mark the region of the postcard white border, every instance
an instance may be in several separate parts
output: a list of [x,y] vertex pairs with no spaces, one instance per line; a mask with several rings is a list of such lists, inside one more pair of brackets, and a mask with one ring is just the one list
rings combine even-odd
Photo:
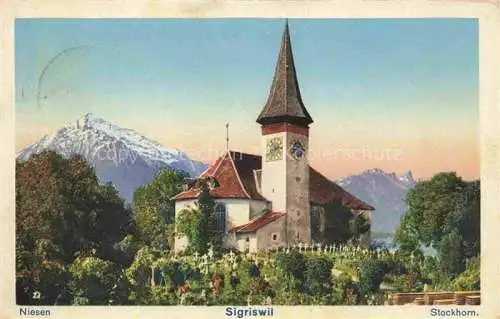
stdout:
[[[11,1],[0,1],[0,30],[2,38],[0,50],[0,131],[1,140],[0,165],[0,273],[3,279],[0,284],[0,318],[19,318],[19,307],[15,303],[15,200],[14,175],[15,171],[14,86],[14,18],[42,17],[61,18],[161,18],[176,17],[199,18],[234,17],[345,18],[363,18],[458,17],[479,19],[480,93],[480,160],[482,199],[482,263],[481,267],[482,305],[474,308],[479,310],[482,318],[500,318],[500,262],[498,244],[500,240],[500,62],[500,2],[484,0],[475,1],[405,0],[337,0],[325,1],[307,0],[171,1],[125,1],[103,0],[95,1],[59,0],[21,0]],[[43,308],[52,310],[51,318],[70,318],[74,319],[98,317],[115,318],[224,318],[224,307],[140,306],[114,307],[82,307],[61,306]],[[430,306],[379,306],[284,307],[276,306],[275,317],[286,318],[430,318]]]

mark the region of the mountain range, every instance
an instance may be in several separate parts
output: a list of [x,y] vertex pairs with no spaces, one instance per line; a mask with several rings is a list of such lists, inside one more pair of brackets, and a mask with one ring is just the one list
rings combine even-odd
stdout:
[[130,129],[122,128],[90,113],[85,115],[76,121],[61,128],[52,134],[45,136],[37,142],[27,147],[17,154],[17,159],[26,160],[33,154],[37,154],[44,150],[52,150],[66,157],[76,154],[82,155],[85,159],[95,170],[97,176],[101,181],[113,183],[118,190],[121,197],[131,203],[134,191],[139,187],[151,181],[159,170],[163,168],[171,168],[184,171],[191,176],[197,176],[207,168],[206,164],[198,161],[192,160],[178,149],[167,148]]
[[[33,154],[46,150],[52,150],[66,157],[76,154],[82,155],[89,164],[94,167],[97,177],[104,182],[112,182],[118,190],[120,195],[128,202],[132,201],[134,191],[139,187],[150,182],[161,168],[171,168],[184,171],[193,177],[197,176],[207,168],[207,164],[191,159],[180,150],[165,147],[153,141],[130,129],[122,128],[90,113],[85,115],[76,121],[65,126],[50,135],[46,135],[37,142],[27,147],[17,154],[17,159],[26,160]],[[367,170],[357,175],[348,176],[335,182],[348,191],[376,208],[372,216],[372,232],[393,233],[399,224],[401,216],[406,212],[406,206],[403,200],[408,190],[416,184],[410,171],[400,176],[376,168]]]
[[399,176],[394,173],[389,173],[377,168],[366,170],[359,174],[346,177],[336,181],[335,182],[349,192],[376,208],[372,215],[372,232],[394,233],[399,225],[401,217],[406,211],[407,207],[404,201],[407,192],[415,186],[416,182],[413,177],[411,171]]

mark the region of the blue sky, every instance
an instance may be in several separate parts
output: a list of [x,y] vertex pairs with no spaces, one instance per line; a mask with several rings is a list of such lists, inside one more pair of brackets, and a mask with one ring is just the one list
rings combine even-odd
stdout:
[[[17,149],[25,147],[47,133],[90,112],[120,125],[132,128],[170,147],[194,149],[206,144],[215,149],[224,147],[224,123],[229,120],[232,124],[232,145],[244,151],[257,152],[260,145],[260,134],[255,120],[266,100],[274,69],[284,25],[284,19],[254,19],[80,20],[22,19],[16,21],[16,85]],[[464,175],[473,176],[479,174],[477,157],[478,99],[478,20],[467,19],[289,19],[292,44],[303,99],[315,122],[311,127],[311,146],[320,149],[336,147],[359,147],[366,145],[379,149],[395,146],[406,147],[404,161],[398,164],[396,170],[406,167],[426,176],[437,170],[447,169],[462,171]],[[332,177],[376,165],[372,160],[362,163],[335,163],[319,158],[317,164],[326,168],[341,164],[340,172],[329,172]],[[447,152],[435,146],[425,146],[428,140],[468,149],[459,160],[448,159],[442,164]],[[431,158],[427,167],[418,162],[418,154],[424,153]],[[383,162],[378,167],[394,167],[394,163]],[[37,92],[40,92],[40,109],[37,102]],[[40,75],[45,68],[45,72],[40,83]],[[67,53],[54,57],[68,49]]]

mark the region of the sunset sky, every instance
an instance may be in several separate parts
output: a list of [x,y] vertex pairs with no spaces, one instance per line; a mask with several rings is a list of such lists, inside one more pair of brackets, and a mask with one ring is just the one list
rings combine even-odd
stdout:
[[[120,126],[130,128],[168,147],[180,148],[193,158],[209,163],[225,150],[225,123],[230,122],[230,149],[260,154],[260,129],[255,121],[267,99],[284,25],[283,19],[225,19],[203,20],[181,19],[157,20],[23,20],[16,21],[16,147],[18,151],[48,134],[90,112]],[[427,178],[440,171],[456,171],[467,180],[479,177],[478,125],[478,25],[475,19],[290,19],[289,23],[293,50],[303,100],[314,121],[310,128],[310,163],[330,178],[338,178],[375,167],[400,174],[412,169],[415,178]]]

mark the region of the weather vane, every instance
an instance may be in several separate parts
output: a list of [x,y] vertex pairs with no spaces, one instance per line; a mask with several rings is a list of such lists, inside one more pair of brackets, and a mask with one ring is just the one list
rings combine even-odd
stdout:
[[229,151],[229,122],[226,122],[226,151]]

